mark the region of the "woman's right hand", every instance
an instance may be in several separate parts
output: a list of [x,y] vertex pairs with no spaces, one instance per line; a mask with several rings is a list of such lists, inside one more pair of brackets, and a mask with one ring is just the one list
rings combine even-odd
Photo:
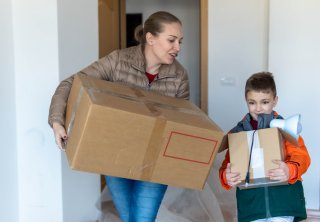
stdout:
[[228,163],[226,170],[226,176],[227,184],[232,187],[233,187],[239,184],[240,182],[241,184],[241,180],[240,173],[238,172],[231,172],[231,163]]
[[68,138],[67,135],[65,128],[60,123],[56,122],[55,121],[52,125],[53,130],[56,144],[57,144],[60,150],[65,151],[65,145]]

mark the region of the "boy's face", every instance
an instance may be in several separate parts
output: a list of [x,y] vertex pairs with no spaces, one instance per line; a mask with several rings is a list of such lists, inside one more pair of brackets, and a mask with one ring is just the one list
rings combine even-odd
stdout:
[[257,91],[249,91],[246,96],[246,100],[250,115],[251,115],[254,120],[258,120],[258,114],[270,114],[275,106],[276,106],[278,100],[278,96],[274,97],[273,93],[269,92],[269,93]]

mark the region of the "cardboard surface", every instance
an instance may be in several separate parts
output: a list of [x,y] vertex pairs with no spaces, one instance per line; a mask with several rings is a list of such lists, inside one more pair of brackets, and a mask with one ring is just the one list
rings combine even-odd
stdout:
[[82,75],[75,77],[69,97],[67,108],[66,123],[69,139],[66,147],[66,151],[70,167],[76,170],[148,181],[193,189],[203,189],[204,185],[221,142],[224,132],[197,107],[190,102],[183,99],[168,97],[110,82],[96,79]]
[[231,172],[240,172],[242,183],[240,184],[240,188],[247,188],[244,186],[249,163],[250,151],[252,145],[252,149],[250,165],[250,183],[247,185],[252,188],[262,186],[285,184],[278,181],[272,181],[268,179],[267,174],[268,170],[273,169],[279,167],[271,161],[275,159],[283,160],[284,154],[284,144],[280,130],[277,128],[258,129],[254,134],[254,131],[249,131],[230,134],[228,136],[229,150],[230,154]]

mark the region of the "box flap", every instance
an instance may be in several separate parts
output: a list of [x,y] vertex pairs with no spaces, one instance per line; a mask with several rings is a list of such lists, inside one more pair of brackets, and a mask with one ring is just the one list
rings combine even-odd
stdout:
[[228,149],[229,145],[228,147],[229,143],[228,145],[228,135],[225,135],[222,139],[220,146],[218,151],[219,153],[224,151],[224,150]]
[[296,146],[298,146],[298,142],[293,136],[281,129],[279,129],[280,132],[282,136],[292,144]]

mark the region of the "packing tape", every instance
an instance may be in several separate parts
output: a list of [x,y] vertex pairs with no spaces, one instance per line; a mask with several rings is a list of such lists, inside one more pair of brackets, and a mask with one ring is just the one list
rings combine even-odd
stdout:
[[74,125],[74,123],[76,111],[80,103],[80,101],[84,91],[84,87],[82,86],[81,86],[75,103],[73,107],[72,108],[71,117],[70,115],[70,120],[67,130],[67,134],[69,137],[71,133]]
[[[153,107],[157,107],[165,109],[177,111],[189,114],[197,115],[201,115],[200,112],[196,112],[196,111],[184,108],[171,105],[163,103],[153,101],[146,99],[146,98],[143,92],[143,89],[141,89],[134,87],[126,86],[131,89],[136,97],[135,96],[127,95],[109,90],[107,89],[97,89],[99,88],[96,83],[92,78],[88,78],[88,76],[81,74],[80,73],[80,78],[84,78],[87,80],[85,81],[80,81],[82,82],[82,86],[88,90],[88,92],[93,100],[95,101],[96,99],[94,92],[103,93],[120,98],[125,99],[132,101],[146,104],[148,108]],[[159,111],[156,111],[155,114],[158,114]],[[152,108],[151,113],[153,113],[154,109],[153,110]]]
[[259,134],[257,133],[252,133],[255,131],[248,131],[247,133],[247,137],[249,153],[250,155],[250,148],[251,150],[250,144],[252,143],[252,139],[254,139],[251,156],[251,160],[250,169],[252,169],[253,173],[253,178],[261,178],[265,177],[264,158],[263,147],[262,149],[260,145]]
[[[164,109],[177,111],[189,114],[196,115],[203,115],[199,112],[196,112],[196,111],[171,105],[154,101],[149,100],[145,98],[144,93],[138,92],[142,90],[134,89],[132,87],[132,89],[137,97],[129,95],[127,95],[111,91],[106,89],[103,89],[89,88],[89,86],[87,90],[92,100],[96,101],[96,97],[95,97],[94,93],[102,93],[110,95],[116,97],[128,100],[139,103],[143,103],[147,106],[148,110],[151,107],[156,107]],[[154,114],[158,115],[159,110],[155,113],[153,113],[154,109],[149,110]]]
[[131,89],[138,98],[140,98],[145,97],[145,96],[140,89],[135,88],[131,88]]
[[156,163],[162,149],[162,136],[166,125],[166,121],[167,120],[162,117],[160,117],[156,119],[155,125],[151,134],[151,135],[148,146],[147,147],[141,167],[137,168],[137,167],[130,169],[130,174],[136,174],[141,175],[139,179],[147,181],[151,181]]

